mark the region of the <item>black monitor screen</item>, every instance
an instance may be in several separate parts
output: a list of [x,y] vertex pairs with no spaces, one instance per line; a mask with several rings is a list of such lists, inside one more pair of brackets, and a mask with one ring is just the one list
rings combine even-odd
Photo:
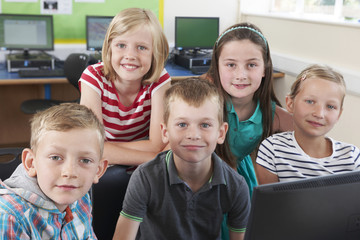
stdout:
[[106,34],[107,29],[113,17],[109,16],[86,16],[86,36],[87,50],[94,50],[98,51],[102,49],[103,42]]
[[219,18],[215,17],[175,17],[175,47],[180,50],[193,49],[212,49],[215,42],[218,36],[219,32]]
[[28,15],[6,14],[0,14],[0,48],[3,50],[54,50],[53,20],[52,15]]
[[295,181],[263,185],[254,188],[250,216],[245,236],[245,240],[270,240],[274,239],[279,240],[354,240],[360,240],[360,171],[355,171],[342,174],[335,174],[327,176]]

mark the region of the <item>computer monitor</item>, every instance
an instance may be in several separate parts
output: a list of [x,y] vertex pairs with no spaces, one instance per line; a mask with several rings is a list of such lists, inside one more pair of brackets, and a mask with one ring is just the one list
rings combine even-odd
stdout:
[[102,49],[103,43],[106,33],[109,24],[113,18],[113,16],[86,16],[86,38],[87,50],[94,51],[99,51]]
[[9,14],[0,14],[0,49],[5,50],[23,50],[23,57],[29,57],[29,51],[34,50],[40,50],[42,51],[51,50],[55,49],[54,48],[53,19],[53,15],[31,15]]
[[360,240],[360,171],[348,172],[350,173],[337,174],[297,181],[262,185],[254,188],[251,206],[250,216],[245,236],[245,240],[268,240],[272,239],[281,240],[326,240]]
[[204,50],[212,49],[217,38],[219,34],[219,17],[184,17],[176,16],[175,19],[175,48],[179,50],[197,50],[206,49]]

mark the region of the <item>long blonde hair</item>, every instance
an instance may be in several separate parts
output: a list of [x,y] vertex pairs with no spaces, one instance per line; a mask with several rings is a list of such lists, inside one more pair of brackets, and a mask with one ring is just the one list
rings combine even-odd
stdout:
[[116,78],[116,73],[111,64],[111,55],[112,57],[111,44],[113,39],[129,31],[132,31],[141,28],[148,28],[152,34],[153,44],[152,63],[149,71],[143,76],[143,84],[149,84],[157,81],[164,67],[167,58],[169,54],[169,48],[167,39],[157,18],[152,11],[146,9],[136,8],[129,8],[121,11],[115,16],[109,25],[104,40],[102,50],[102,57],[104,65],[104,69],[103,70],[104,76],[112,81]]

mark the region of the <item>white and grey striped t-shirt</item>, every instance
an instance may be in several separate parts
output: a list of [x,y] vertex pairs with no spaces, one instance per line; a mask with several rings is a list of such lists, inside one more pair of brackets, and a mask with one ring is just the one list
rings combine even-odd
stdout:
[[280,181],[292,181],[307,178],[351,171],[356,170],[360,170],[360,149],[353,145],[341,142],[328,138],[332,143],[333,154],[331,156],[324,158],[312,158],[305,153],[298,144],[294,136],[294,132],[285,132],[272,135],[264,140],[260,145],[256,162],[257,163],[271,172],[278,175]]

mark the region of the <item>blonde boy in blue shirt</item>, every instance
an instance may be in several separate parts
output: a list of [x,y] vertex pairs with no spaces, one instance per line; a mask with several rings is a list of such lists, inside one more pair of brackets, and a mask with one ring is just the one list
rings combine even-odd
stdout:
[[24,149],[22,155],[22,161],[10,178],[0,183],[0,239],[31,239],[35,240],[52,239],[96,239],[92,226],[91,203],[88,192],[94,182],[96,184],[107,168],[107,160],[102,159],[104,139],[104,128],[93,112],[86,107],[75,103],[65,103],[48,109],[35,115],[31,123],[31,148]]

